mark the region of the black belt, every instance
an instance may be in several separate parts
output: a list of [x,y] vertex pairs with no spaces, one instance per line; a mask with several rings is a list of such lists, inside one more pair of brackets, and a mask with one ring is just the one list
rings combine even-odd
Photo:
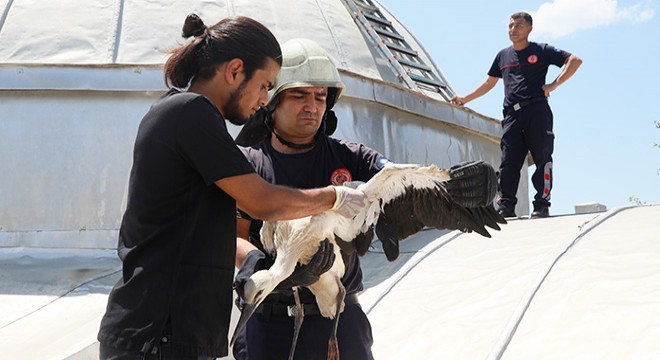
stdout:
[[[255,311],[255,313],[260,313],[266,316],[274,316],[295,317],[296,313],[296,304],[274,303],[262,303]],[[302,306],[304,315],[319,315],[320,311],[316,303],[303,303]],[[358,297],[357,293],[347,294],[344,300],[345,307],[347,306],[359,303]]]
[[537,98],[533,98],[521,101],[511,106],[505,108],[504,111],[504,115],[506,116],[511,114],[521,109],[526,106],[536,102],[542,101],[546,101],[548,99],[545,97],[535,97]]

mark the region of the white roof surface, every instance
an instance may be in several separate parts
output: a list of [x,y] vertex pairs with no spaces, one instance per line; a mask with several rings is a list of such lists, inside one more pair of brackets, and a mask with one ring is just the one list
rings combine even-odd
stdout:
[[[660,359],[660,222],[660,205],[614,209],[604,213],[513,220],[490,239],[471,234],[430,230],[421,232],[402,243],[402,255],[391,264],[375,249],[363,258],[366,289],[359,299],[372,322],[375,359]],[[0,354],[6,359],[71,359],[96,358],[94,343],[100,319],[105,309],[107,294],[119,274],[120,264],[113,251],[83,251],[69,252],[5,247],[0,253]]]
[[[32,0],[0,0],[0,63],[33,66],[37,65],[102,66],[161,65],[168,56],[163,52],[184,42],[181,31],[186,15],[195,11],[209,27],[229,15],[245,15],[258,20],[270,29],[281,43],[293,38],[311,37],[327,51],[338,68],[370,78],[399,83],[397,78],[375,45],[363,36],[351,13],[341,0],[304,1],[294,0],[260,0],[258,5],[252,0],[205,1],[201,0],[172,1],[62,0],[54,1]],[[399,21],[378,3],[382,11],[428,66],[436,67],[423,48]]]

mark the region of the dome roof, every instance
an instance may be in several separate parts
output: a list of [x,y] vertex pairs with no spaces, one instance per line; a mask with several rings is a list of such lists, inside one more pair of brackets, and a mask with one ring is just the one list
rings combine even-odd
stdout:
[[[110,66],[162,65],[167,57],[165,51],[185,41],[180,35],[185,16],[194,11],[210,26],[225,16],[242,15],[252,17],[267,26],[282,43],[292,38],[305,37],[315,40],[327,51],[338,68],[364,77],[396,83],[417,90],[414,85],[406,84],[401,73],[402,66],[390,55],[388,59],[387,47],[379,48],[382,39],[372,37],[376,34],[365,16],[380,15],[385,21],[383,27],[389,27],[406,47],[433,75],[446,88],[450,90],[447,81],[422,47],[400,22],[380,4],[371,0],[325,0],[311,1],[289,0],[263,0],[258,7],[251,0],[201,1],[167,1],[65,0],[54,2],[34,0],[0,1],[0,63],[22,65]],[[439,92],[437,88],[425,88],[431,92]]]

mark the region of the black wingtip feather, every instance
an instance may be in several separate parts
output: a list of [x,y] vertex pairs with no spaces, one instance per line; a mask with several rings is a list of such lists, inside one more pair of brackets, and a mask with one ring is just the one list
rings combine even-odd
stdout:
[[364,256],[368,250],[374,236],[374,227],[373,225],[368,228],[366,232],[358,234],[356,238],[352,241],[355,245],[355,249],[359,256]]
[[399,248],[399,242],[398,240],[386,239],[381,239],[382,245],[383,245],[383,249],[387,259],[391,262],[397,259],[400,253]]
[[[382,204],[381,212],[375,227],[375,231],[382,244],[386,256],[389,261],[393,261],[399,257],[399,242],[426,227],[441,229],[457,230],[468,233],[474,232],[488,238],[492,237],[487,228],[501,230],[499,224],[507,224],[506,220],[494,209],[492,203],[487,206],[468,208],[461,205],[454,201],[446,190],[443,182],[436,182],[434,187],[419,188],[408,183],[403,194]],[[400,181],[405,184],[405,175]]]

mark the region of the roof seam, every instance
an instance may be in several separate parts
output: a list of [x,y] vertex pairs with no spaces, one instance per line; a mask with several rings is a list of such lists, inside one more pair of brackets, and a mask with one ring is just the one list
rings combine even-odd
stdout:
[[235,16],[236,14],[235,5],[233,1],[231,0],[227,0],[228,17],[229,16]]
[[98,276],[75,286],[67,291],[63,294],[56,297],[46,303],[35,309],[3,325],[0,329],[7,327],[35,313],[72,293],[78,289],[91,283],[100,280],[104,278],[109,277],[121,272],[123,270],[116,270],[106,274],[102,274]]
[[453,231],[448,233],[449,234],[455,233],[447,239],[444,238],[444,235],[432,242],[430,248],[428,245],[415,252],[420,255],[412,258],[398,271],[388,279],[394,279],[388,283],[387,287],[380,292],[373,303],[368,306],[364,306],[365,314],[369,315],[370,313],[391,290],[397,285],[414,269],[425,259],[438,250],[461,236],[463,233],[457,231]]
[[562,245],[559,252],[546,267],[540,277],[531,288],[523,297],[502,332],[502,335],[495,346],[492,350],[487,359],[498,360],[502,358],[513,338],[516,334],[519,326],[536,296],[539,291],[552,271],[565,254],[572,250],[577,243],[589,233],[603,223],[622,211],[634,208],[634,206],[620,207],[622,208],[613,209],[603,214],[599,214],[594,219],[589,221],[587,227],[580,227],[578,235],[563,244]]
[[116,23],[117,23],[112,42],[111,49],[112,56],[111,63],[115,64],[117,61],[119,47],[119,43],[121,39],[122,26],[123,22],[124,0],[119,1],[118,9],[116,13]]
[[2,15],[0,18],[0,31],[1,33],[8,16],[8,13],[13,3],[13,0],[8,0],[7,4],[4,10],[3,11]]
[[341,64],[344,68],[348,68],[348,63],[344,49],[333,27],[330,23],[328,17],[326,13],[322,7],[320,1],[316,0],[316,3],[320,11],[323,18],[325,24],[326,24],[336,48],[339,51],[337,51],[341,58],[340,59]]

